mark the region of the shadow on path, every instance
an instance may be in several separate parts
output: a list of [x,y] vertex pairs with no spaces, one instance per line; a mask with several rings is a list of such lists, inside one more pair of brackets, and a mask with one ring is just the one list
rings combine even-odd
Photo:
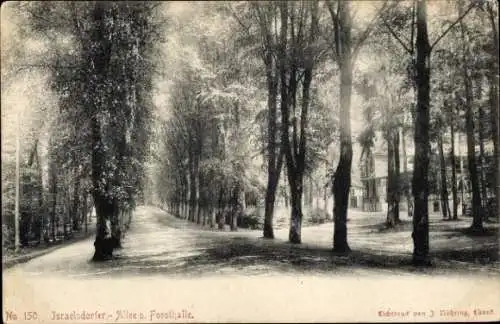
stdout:
[[[143,207],[138,209],[131,227],[124,240],[122,249],[117,250],[114,259],[105,262],[95,263],[89,261],[93,248],[89,241],[75,244],[27,263],[23,267],[26,272],[40,276],[52,274],[74,277],[105,277],[158,274],[169,277],[178,276],[197,277],[216,274],[232,275],[289,274],[361,275],[377,273],[398,274],[420,273],[425,275],[442,274],[480,274],[496,276],[500,275],[497,234],[477,237],[464,235],[459,228],[441,228],[431,233],[431,255],[434,266],[427,268],[416,268],[411,265],[411,232],[374,232],[364,227],[370,222],[369,218],[353,218],[349,235],[353,251],[348,255],[338,255],[331,251],[332,223],[303,229],[303,244],[293,245],[286,241],[286,230],[279,232],[275,240],[262,239],[260,231],[243,230],[238,232],[220,231],[200,226],[172,216],[157,208]],[[377,224],[377,218],[372,217],[371,222]]]

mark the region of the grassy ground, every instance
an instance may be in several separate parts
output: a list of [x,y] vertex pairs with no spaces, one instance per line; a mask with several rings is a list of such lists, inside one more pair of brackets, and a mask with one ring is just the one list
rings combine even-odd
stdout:
[[[384,213],[365,213],[357,211],[350,211],[349,231],[348,238],[353,252],[348,256],[335,255],[331,252],[333,229],[333,223],[304,227],[302,231],[302,245],[293,245],[287,242],[288,230],[284,228],[276,230],[276,240],[267,240],[260,238],[262,232],[245,230],[238,233],[219,233],[214,236],[214,230],[208,228],[202,229],[197,225],[174,219],[170,216],[158,214],[159,221],[168,226],[190,231],[198,231],[197,237],[217,237],[218,243],[214,247],[204,246],[204,253],[186,261],[188,269],[196,263],[201,269],[221,267],[229,262],[245,267],[274,266],[286,271],[291,270],[331,271],[338,267],[349,266],[373,267],[383,269],[411,271],[416,270],[409,264],[413,246],[411,235],[411,219],[402,214],[402,223],[394,229],[386,229],[383,223]],[[475,236],[464,231],[470,225],[471,219],[449,222],[441,220],[439,215],[432,215],[430,222],[430,237],[431,255],[435,266],[428,271],[434,272],[459,271],[470,271],[499,272],[498,261],[498,224],[490,224],[485,235]]]

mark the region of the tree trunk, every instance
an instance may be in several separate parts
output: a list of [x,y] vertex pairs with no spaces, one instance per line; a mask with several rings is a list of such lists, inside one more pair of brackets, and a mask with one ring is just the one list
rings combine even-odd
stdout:
[[45,220],[45,207],[43,191],[43,171],[42,166],[40,163],[40,159],[37,148],[35,150],[36,164],[36,180],[39,185],[37,189],[37,196],[38,204],[37,208],[39,215],[38,221],[39,225],[37,235],[37,239],[39,245],[44,238]]
[[302,212],[302,179],[298,179],[302,175],[292,174],[292,177],[289,176],[290,185],[291,203],[291,217],[289,233],[289,242],[296,244],[301,244],[301,234]]
[[[101,261],[111,258],[112,254],[113,248],[106,236],[107,234],[106,225],[113,213],[113,203],[106,196],[106,189],[101,188],[102,181],[105,177],[105,155],[101,135],[101,128],[98,113],[101,110],[102,100],[89,103],[93,109],[91,119],[92,145],[92,171],[93,193],[94,202],[97,216],[97,227],[96,238],[94,243],[95,251],[93,258],[94,261]],[[95,24],[93,28],[91,43],[91,47],[88,51],[88,59],[91,64],[90,78],[87,91],[98,97],[103,96],[104,86],[106,83],[107,70],[111,56],[111,42],[108,37],[107,32],[108,28],[105,23],[107,3],[101,2],[96,2],[94,8],[93,17]]]
[[50,172],[50,184],[51,200],[52,204],[50,222],[51,220],[51,235],[54,242],[56,239],[56,228],[57,206],[57,176],[56,174],[54,162],[51,161]]
[[387,191],[387,199],[388,207],[386,225],[389,227],[394,227],[399,221],[399,186],[398,179],[399,157],[398,159],[399,152],[398,148],[399,144],[398,135],[399,130],[395,129],[388,130],[389,134],[387,139],[388,149],[388,168]]
[[308,191],[308,206],[312,208],[313,204],[313,198],[314,189],[312,175],[309,174],[308,177],[309,182]]
[[416,63],[417,103],[415,118],[415,131],[414,135],[415,149],[414,172],[413,170],[412,189],[415,206],[413,220],[413,228],[412,237],[414,245],[413,256],[413,263],[416,265],[427,265],[431,263],[428,256],[429,250],[428,196],[429,190],[428,172],[430,157],[429,125],[430,119],[430,55],[431,50],[428,37],[427,24],[427,0],[417,1],[417,30],[416,41],[417,59]]
[[290,202],[290,198],[288,194],[288,192],[285,187],[284,191],[283,189],[282,191],[284,204],[284,207],[288,210]]
[[240,192],[241,188],[239,182],[235,187],[232,197],[232,208],[230,220],[230,230],[233,231],[237,231],[238,226],[237,221],[240,216],[240,212],[241,208],[240,203]]
[[187,216],[188,220],[193,222],[195,221],[195,217],[196,193],[196,188],[197,184],[194,164],[195,155],[193,151],[193,145],[192,143],[190,149],[189,147],[190,154],[189,161],[190,159],[189,166],[189,203],[188,201],[189,208],[189,212]]
[[265,210],[263,234],[264,238],[274,238],[273,225],[273,217],[276,191],[279,181],[283,158],[282,150],[277,148],[276,141],[278,129],[277,124],[277,106],[278,84],[278,76],[273,64],[273,58],[270,51],[265,58],[267,84],[268,88],[268,132],[267,136],[268,140],[268,180],[265,199]]
[[399,128],[395,133],[395,142],[394,146],[395,152],[395,168],[394,181],[396,189],[395,192],[395,209],[396,213],[395,214],[395,218],[396,224],[400,223],[400,218],[399,207],[401,195],[401,175],[400,160],[399,149],[400,143]]
[[317,210],[321,209],[320,208],[319,204],[320,200],[321,192],[320,188],[317,184],[315,185],[314,186],[314,196],[317,198],[313,199],[315,203],[314,203],[316,211]]
[[264,238],[274,239],[273,222],[273,217],[275,201],[277,185],[277,177],[269,171],[268,176],[268,181],[265,200],[265,208],[264,223],[263,234]]
[[218,225],[218,229],[224,229],[225,222],[224,207],[224,188],[221,186],[219,197],[218,205],[217,220]]
[[243,184],[242,187],[240,189],[238,199],[238,203],[240,207],[240,212],[239,217],[243,217],[245,215],[246,211],[246,195]]
[[113,248],[121,248],[122,229],[121,224],[122,214],[123,210],[120,208],[118,200],[115,198],[113,201],[113,212],[112,212],[110,220],[111,224],[111,237]]
[[210,228],[214,228],[215,226],[216,209],[214,205],[211,205],[209,211],[209,224]]
[[[487,183],[486,179],[485,170],[487,166],[486,159],[484,143],[484,132],[483,127],[479,127],[479,138],[480,156],[480,160],[479,165],[481,166],[480,171],[480,182],[481,194],[482,208],[485,221],[488,216],[486,212],[487,204],[488,200],[487,189]],[[485,120],[484,109],[480,106],[478,107],[479,113],[479,124],[483,123],[487,123],[487,120]]]
[[338,17],[339,39],[336,40],[340,45],[341,51],[339,59],[340,75],[340,155],[332,185],[332,190],[334,197],[334,206],[333,210],[334,222],[333,250],[337,252],[344,253],[350,251],[347,239],[347,212],[349,193],[351,184],[352,148],[350,112],[352,85],[352,68],[351,45],[351,27],[350,2],[340,1],[338,4]]
[[444,152],[443,143],[442,137],[438,136],[438,144],[440,164],[440,175],[441,183],[440,188],[441,204],[441,208],[443,219],[448,219],[452,217],[449,213],[448,192],[447,186],[446,167]]
[[408,161],[406,149],[407,149],[406,144],[406,135],[407,133],[405,129],[405,125],[404,124],[402,131],[401,141],[402,145],[403,165],[403,170],[405,182],[404,196],[405,196],[407,204],[407,209],[408,217],[412,217],[413,215],[413,206],[411,193],[408,187],[407,188],[408,170]]
[[[481,197],[480,193],[479,182],[477,171],[475,153],[474,126],[472,107],[472,102],[467,103],[466,118],[467,142],[467,157],[469,173],[471,183],[472,199],[472,206],[473,218],[472,229],[479,230],[483,228],[482,219]],[[465,81],[467,83],[469,82]]]
[[68,237],[67,228],[68,221],[70,212],[70,202],[69,195],[67,192],[62,195],[61,199],[63,202],[63,239],[65,239]]
[[187,213],[186,209],[188,201],[188,193],[189,189],[188,182],[188,177],[184,175],[184,181],[182,187],[181,199],[180,204],[180,218],[182,219],[186,219],[187,217]]
[[204,199],[203,194],[201,188],[201,182],[202,180],[200,175],[199,178],[197,191],[198,197],[196,211],[196,222],[197,224],[201,224],[201,218],[203,210]]
[[95,252],[93,257],[93,261],[101,261],[108,260],[112,257],[112,253],[114,248],[113,243],[110,237],[109,229],[107,224],[113,216],[114,210],[114,206],[113,202],[96,191],[94,194],[94,198],[96,213],[97,222],[96,225],[96,238],[94,244],[95,248]]
[[83,196],[83,204],[82,208],[83,218],[85,233],[86,235],[88,232],[88,203],[87,199],[88,199],[86,191]]
[[80,230],[80,220],[78,216],[77,216],[79,211],[78,208],[80,204],[79,197],[80,199],[80,181],[79,179],[75,179],[74,189],[73,194],[73,206],[72,210],[73,220],[73,230],[78,231]]
[[[328,185],[324,185],[323,192],[323,204],[324,208],[323,208],[326,213],[328,210]],[[325,172],[327,176],[328,174],[328,163],[329,162],[325,161]]]
[[200,206],[200,210],[202,215],[201,217],[202,219],[201,223],[203,227],[204,226],[207,224],[207,212],[208,214],[207,208],[207,204],[206,193],[204,193],[203,196],[202,203],[203,201],[201,208]]
[[465,38],[463,21],[460,21],[461,35],[464,48],[463,53],[463,62],[462,62],[466,104],[466,110],[465,115],[467,139],[467,157],[469,173],[471,183],[472,197],[472,204],[473,222],[471,226],[471,230],[482,230],[483,226],[482,210],[481,205],[481,199],[475,153],[475,140],[474,127],[473,98],[471,80],[468,69],[468,61],[470,57]]
[[210,228],[214,228],[215,227],[216,211],[217,207],[217,203],[216,194],[215,195],[216,190],[214,190],[214,191],[210,193],[210,197],[209,214],[209,224]]
[[455,131],[454,122],[455,122],[453,113],[450,114],[451,119],[450,123],[451,145],[450,158],[452,162],[452,192],[453,208],[453,212],[452,219],[457,221],[458,217],[458,195],[457,184],[456,167],[455,144]]
[[189,216],[191,213],[191,206],[190,206],[192,191],[191,193],[192,184],[191,186],[192,181],[191,177],[192,171],[192,165],[189,161],[188,164],[188,173],[186,176],[186,188],[185,193],[184,214],[184,219],[189,220]]

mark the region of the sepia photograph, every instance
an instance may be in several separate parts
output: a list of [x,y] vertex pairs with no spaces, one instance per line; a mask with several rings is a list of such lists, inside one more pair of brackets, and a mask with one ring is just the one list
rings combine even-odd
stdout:
[[490,0],[277,0],[273,1],[8,1],[1,4],[2,317],[5,323],[231,323],[500,322],[500,151],[498,1]]

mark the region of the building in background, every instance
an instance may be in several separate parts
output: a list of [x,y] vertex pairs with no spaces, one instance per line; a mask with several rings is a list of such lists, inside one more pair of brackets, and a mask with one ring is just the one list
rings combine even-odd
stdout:
[[[364,154],[363,159],[360,152],[353,157],[359,159],[359,165],[353,164],[353,168],[359,172],[359,181],[362,188],[362,197],[357,200],[357,207],[366,212],[378,212],[387,211],[387,185],[388,163],[387,144],[378,132],[374,147],[368,155]],[[466,139],[465,134],[458,134],[455,139],[455,155],[456,177],[458,197],[459,215],[466,211],[471,198],[471,187],[468,172]],[[411,182],[413,171],[414,154],[413,139],[407,135],[405,148],[401,140],[400,155],[400,179],[402,187],[400,206],[400,210],[407,210],[408,206],[404,193],[411,195]],[[429,213],[441,213],[440,184],[440,171],[437,147],[432,146],[431,159],[434,164],[429,177],[430,184],[429,207]],[[493,149],[491,143],[485,142],[483,157],[478,144],[476,148],[478,177],[482,178],[481,185],[488,187],[479,189],[488,195],[494,195],[489,179],[494,177],[488,173],[492,168],[488,165],[493,162]],[[448,134],[443,134],[446,165],[446,172],[450,209],[452,211],[452,163],[450,154],[451,140]],[[406,173],[404,166],[404,149],[406,153]],[[484,203],[491,197],[487,196]],[[357,195],[353,190],[352,195]]]

